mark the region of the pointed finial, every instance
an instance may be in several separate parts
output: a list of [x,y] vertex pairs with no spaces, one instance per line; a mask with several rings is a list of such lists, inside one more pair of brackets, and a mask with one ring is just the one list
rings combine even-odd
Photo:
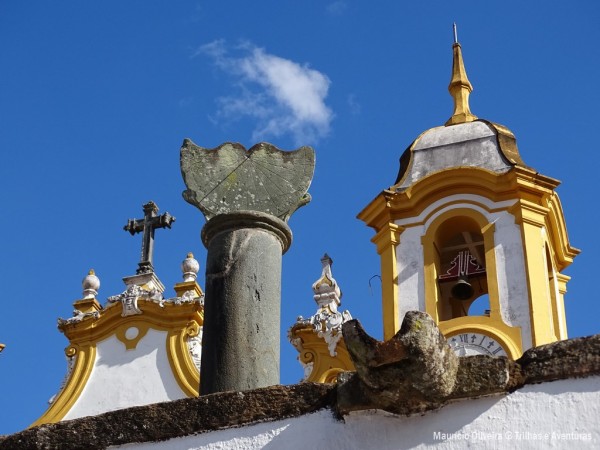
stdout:
[[342,293],[335,279],[332,274],[331,268],[333,261],[329,255],[326,252],[321,259],[322,271],[320,278],[313,283],[312,287],[314,294],[313,298],[320,307],[329,306],[332,312],[337,311],[337,306],[341,304],[341,299]]
[[452,77],[448,89],[454,101],[454,112],[451,118],[446,122],[445,126],[474,121],[478,118],[471,113],[469,106],[469,96],[473,89],[471,84],[468,79],[464,65],[460,43],[458,43],[456,23],[453,26],[454,39],[453,50],[453,56]]

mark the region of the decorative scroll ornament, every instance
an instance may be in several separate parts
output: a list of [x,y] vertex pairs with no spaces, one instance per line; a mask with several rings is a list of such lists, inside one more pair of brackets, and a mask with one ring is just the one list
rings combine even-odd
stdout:
[[199,372],[200,370],[201,362],[202,340],[202,328],[200,328],[197,335],[193,336],[189,336],[186,341],[187,346],[191,357]]
[[138,307],[138,300],[141,298],[158,303],[161,307],[165,304],[161,293],[155,289],[149,290],[137,285],[130,285],[123,293],[109,297],[107,299],[109,303],[121,302],[123,309],[121,316],[123,317],[142,314],[142,312]]
[[453,280],[463,277],[479,276],[486,273],[486,269],[479,264],[473,255],[472,256],[468,250],[464,250],[459,252],[455,258],[451,262],[450,267],[446,273],[439,276],[439,281],[446,281]]
[[100,316],[100,311],[88,312],[85,313],[79,310],[75,309],[73,312],[73,317],[67,319],[59,318],[58,317],[57,322],[58,328],[62,330],[65,326],[81,322],[85,319],[90,318],[98,319]]
[[[338,343],[342,338],[342,333],[341,328],[343,323],[353,319],[348,310],[342,312],[338,311],[338,307],[341,303],[341,299],[342,293],[336,281],[332,275],[331,266],[333,261],[326,253],[321,260],[322,266],[322,272],[321,276],[313,285],[314,299],[319,307],[316,313],[309,318],[305,319],[301,316],[299,316],[296,323],[301,324],[311,325],[320,338],[324,339],[328,346],[329,353],[333,357],[337,356],[336,348]],[[298,349],[298,343],[294,344],[294,339],[291,339],[293,345]]]

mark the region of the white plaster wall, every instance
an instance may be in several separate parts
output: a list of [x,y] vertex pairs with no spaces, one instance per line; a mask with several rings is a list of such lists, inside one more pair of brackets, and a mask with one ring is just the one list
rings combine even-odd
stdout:
[[425,311],[424,274],[424,256],[421,238],[424,233],[424,226],[414,226],[407,228],[400,234],[400,242],[396,248],[398,274],[399,296],[399,312],[401,320],[407,312],[412,310]]
[[171,370],[166,351],[167,332],[149,329],[147,333],[138,343],[136,349],[126,350],[125,345],[113,335],[97,344],[96,360],[89,379],[80,396],[63,420],[98,414],[103,412],[130,407],[183,398],[187,397],[179,387]]
[[530,318],[530,310],[524,251],[521,231],[519,225],[515,223],[515,217],[506,211],[491,214],[490,218],[495,224],[495,232],[494,236],[500,306],[502,319],[508,325],[521,327],[523,351],[532,347],[532,336]]
[[[532,347],[529,300],[521,231],[515,220],[514,216],[504,209],[512,205],[515,201],[494,202],[484,197],[469,194],[448,196],[429,205],[419,216],[395,221],[397,225],[407,227],[401,235],[397,251],[400,320],[402,320],[406,312],[412,310],[425,311],[424,288],[424,259],[421,238],[435,219],[449,210],[460,208],[472,209],[480,213],[491,223],[495,224],[494,240],[501,315],[504,322],[511,326],[520,326],[522,330],[523,344],[525,349]],[[424,225],[410,226],[424,222]],[[491,213],[487,210],[497,210]]]
[[567,380],[528,386],[509,395],[461,401],[421,416],[404,417],[375,412],[353,414],[345,418],[345,422],[337,421],[328,409],[313,414],[291,419],[202,434],[156,443],[130,444],[113,448],[142,450],[243,449],[283,449],[287,450],[330,449],[358,450],[371,449],[385,450],[434,448],[439,449],[462,449],[466,448],[487,449],[600,449],[600,376],[591,378]]

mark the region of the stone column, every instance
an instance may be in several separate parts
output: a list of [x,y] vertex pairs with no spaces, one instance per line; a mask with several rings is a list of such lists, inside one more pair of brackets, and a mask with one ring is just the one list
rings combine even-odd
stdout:
[[292,152],[284,152],[269,144],[257,144],[248,151],[240,145],[226,143],[214,150],[204,149],[186,140],[181,148],[181,164],[183,177],[188,189],[183,194],[186,201],[198,207],[208,219],[202,231],[202,239],[208,250],[206,269],[205,315],[202,354],[200,395],[231,390],[245,390],[279,384],[280,338],[281,257],[291,244],[293,234],[285,222],[295,210],[309,201],[311,197],[307,193],[314,169],[314,151],[306,146]]

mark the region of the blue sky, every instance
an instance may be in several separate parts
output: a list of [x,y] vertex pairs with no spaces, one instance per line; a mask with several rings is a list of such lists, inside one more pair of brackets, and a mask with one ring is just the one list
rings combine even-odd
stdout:
[[151,199],[178,218],[172,230],[157,230],[154,268],[172,296],[172,286],[181,280],[179,265],[188,251],[194,252],[204,269],[205,250],[199,236],[205,218],[180,197],[184,187],[179,168],[179,148],[185,137],[206,148],[234,140],[248,147],[263,139],[287,150],[306,144],[315,146],[318,164],[310,191],[314,200],[290,219],[295,241],[283,261],[282,330],[282,383],[295,383],[303,374],[284,333],[298,315],[309,316],[316,310],[310,287],[320,273],[320,257],[327,251],[334,260],[333,271],[344,293],[342,304],[376,338],[382,337],[380,291],[376,278],[370,291],[368,280],[380,272],[371,230],[354,217],[373,198],[396,179],[399,155],[425,129],[443,124],[453,112],[447,89],[451,66],[452,22],[456,21],[469,77],[474,87],[470,109],[480,117],[507,125],[515,134],[525,163],[564,182],[559,188],[572,244],[584,250],[567,273],[572,276],[566,303],[570,337],[600,332],[595,269],[600,247],[596,238],[598,214],[593,188],[599,168],[600,72],[600,7],[597,2],[502,2],[501,7],[490,3],[438,2],[270,1],[0,2],[0,189],[2,201],[0,278],[4,292],[0,304],[0,341],[8,346],[0,356],[0,435],[25,428],[45,411],[47,399],[56,393],[66,369],[63,350],[68,341],[56,329],[56,317],[70,317],[73,301],[81,297],[81,279],[93,267],[101,280],[100,300],[123,291],[122,277],[135,274],[141,241],[121,229],[129,218],[142,216],[141,205]]

